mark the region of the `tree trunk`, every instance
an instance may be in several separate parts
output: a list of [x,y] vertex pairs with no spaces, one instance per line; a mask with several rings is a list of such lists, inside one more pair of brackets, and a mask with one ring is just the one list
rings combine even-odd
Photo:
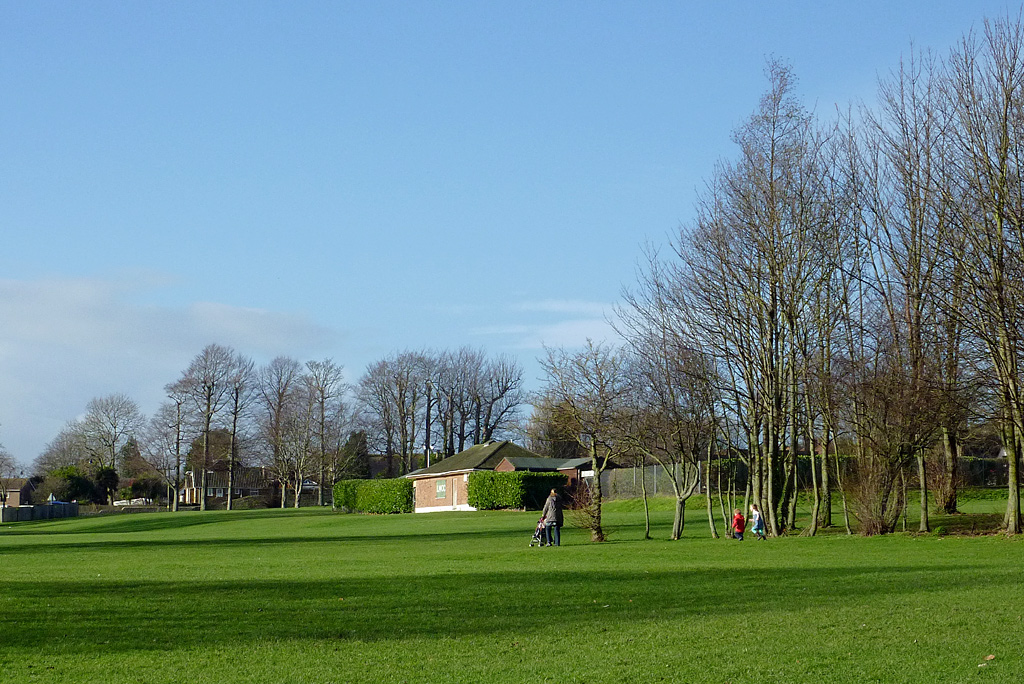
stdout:
[[917,464],[920,483],[919,487],[921,500],[920,505],[920,517],[919,532],[930,532],[928,501],[928,491],[924,451],[922,448],[918,448]]
[[826,422],[825,437],[825,443],[822,450],[820,467],[822,500],[821,525],[824,529],[832,526],[832,506],[831,487],[829,471],[828,455],[828,451],[831,440],[830,437],[831,431]]
[[650,515],[645,473],[645,466],[641,465],[640,471],[641,487],[645,518],[645,528],[644,539],[647,540],[651,539],[650,530]]
[[593,448],[591,458],[592,462],[593,480],[591,503],[592,510],[591,517],[592,522],[591,533],[591,540],[595,542],[603,542],[605,538],[602,526],[602,494],[601,475],[596,448]]
[[908,529],[908,485],[907,485],[905,468],[900,468],[900,480],[902,503],[902,526],[905,533]]
[[818,528],[818,518],[821,506],[821,499],[818,479],[817,474],[816,457],[815,453],[816,449],[816,445],[813,435],[813,425],[810,419],[810,414],[808,411],[808,442],[810,454],[810,463],[812,479],[813,494],[813,502],[809,525],[805,533],[808,536],[815,536]]
[[853,532],[850,522],[850,517],[848,503],[844,487],[843,487],[841,475],[841,464],[839,459],[838,448],[834,456],[836,471],[836,475],[837,485],[841,495],[843,510],[844,525],[847,534],[852,536]]
[[727,510],[722,483],[722,462],[720,458],[716,471],[716,476],[718,500],[724,528],[728,535],[730,517],[727,512]]
[[783,523],[780,519],[780,483],[776,481],[781,462],[781,454],[774,437],[774,433],[770,430],[767,436],[768,441],[767,448],[767,459],[765,465],[765,482],[769,516],[770,529],[773,536],[779,536],[783,527]]
[[937,503],[943,513],[949,515],[956,514],[958,507],[958,485],[957,481],[959,477],[958,468],[959,452],[958,441],[955,431],[950,430],[947,426],[942,426],[942,435],[944,459],[944,471],[942,487],[937,494]]
[[680,539],[685,525],[685,517],[686,499],[681,497],[676,497],[674,511],[674,515],[671,540],[676,540]]
[[706,511],[712,538],[719,539],[715,523],[712,503],[711,484],[711,463],[712,449],[709,443],[706,465],[704,474],[705,478],[705,487]]
[[228,483],[226,503],[226,510],[232,510],[233,506],[233,500],[234,480],[235,470],[234,447],[235,442],[233,429],[229,437],[229,444]]
[[1007,449],[1008,473],[1008,501],[1005,519],[1007,534],[1019,534],[1021,529],[1020,487],[1019,472],[1019,466],[1021,458],[1021,450],[1022,436],[1018,427],[1014,425],[1012,429],[1012,447]]
[[207,474],[205,464],[201,471],[200,484],[201,489],[200,496],[200,511],[207,511]]
[[[324,466],[321,464],[319,468],[318,478],[317,499],[317,506],[324,507],[324,488],[323,488],[326,472]],[[325,458],[324,452],[321,450],[321,459]]]
[[205,420],[205,427],[203,435],[203,459],[200,482],[201,482],[200,511],[207,511],[207,471],[209,460],[209,448],[210,414],[208,409]]
[[787,504],[786,530],[792,530],[796,528],[796,514],[798,495],[798,458],[794,448],[790,459],[791,465],[790,469],[791,473],[790,477],[789,496]]

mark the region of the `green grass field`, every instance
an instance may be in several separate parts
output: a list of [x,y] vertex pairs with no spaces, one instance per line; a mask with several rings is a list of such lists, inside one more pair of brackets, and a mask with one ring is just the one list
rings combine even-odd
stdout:
[[[1024,541],[996,536],[789,537],[765,542],[711,540],[702,510],[691,505],[685,539],[667,541],[671,514],[666,500],[654,504],[655,540],[643,541],[643,518],[637,501],[609,503],[610,542],[592,545],[582,531],[566,528],[561,549],[528,548],[537,513],[488,512],[389,516],[341,515],[322,510],[139,514],[3,525],[0,534],[0,682],[206,683],[479,682],[744,682],[1022,682],[1024,672]],[[973,513],[996,515],[999,503],[972,501]]]

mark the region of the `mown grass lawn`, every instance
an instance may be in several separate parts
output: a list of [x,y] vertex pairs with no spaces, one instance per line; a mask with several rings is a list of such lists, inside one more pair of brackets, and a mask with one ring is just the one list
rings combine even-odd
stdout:
[[669,542],[670,506],[659,500],[654,507],[655,540],[642,540],[643,516],[636,501],[609,504],[610,541],[596,546],[580,530],[566,529],[561,549],[528,548],[536,513],[457,513],[377,517],[334,514],[323,510],[147,514],[13,524],[0,527],[0,682],[260,682],[338,683],[345,682],[733,682],[1024,682],[1024,542],[996,536],[950,537],[897,535],[868,539],[832,534],[816,538],[789,537],[766,542],[711,540],[702,510],[691,505],[685,539]]

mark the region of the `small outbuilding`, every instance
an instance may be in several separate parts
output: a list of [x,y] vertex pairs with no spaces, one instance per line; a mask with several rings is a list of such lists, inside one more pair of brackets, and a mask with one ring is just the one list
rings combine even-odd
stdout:
[[414,504],[416,512],[467,511],[477,510],[468,504],[468,483],[470,473],[478,471],[494,471],[503,472],[520,471],[543,472],[559,472],[567,475],[570,488],[580,480],[582,473],[581,469],[589,463],[589,459],[559,459],[545,458],[509,441],[490,441],[473,447],[435,463],[428,467],[409,473],[406,477],[413,480],[414,490]]

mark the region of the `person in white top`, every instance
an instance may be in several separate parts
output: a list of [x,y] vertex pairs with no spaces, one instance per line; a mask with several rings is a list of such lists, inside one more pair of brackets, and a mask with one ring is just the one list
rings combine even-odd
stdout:
[[763,516],[759,510],[757,504],[751,504],[751,519],[752,525],[751,529],[757,538],[762,540],[766,539]]

